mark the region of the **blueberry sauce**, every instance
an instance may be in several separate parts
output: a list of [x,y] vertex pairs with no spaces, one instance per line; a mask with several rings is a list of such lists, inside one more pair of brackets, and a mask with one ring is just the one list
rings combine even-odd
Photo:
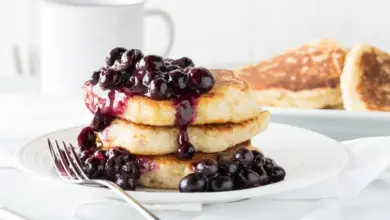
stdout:
[[124,48],[119,47],[113,49],[106,58],[106,64],[97,71],[93,72],[91,79],[85,83],[84,88],[86,92],[85,101],[86,105],[95,116],[91,126],[95,131],[101,131],[109,125],[114,116],[120,116],[126,108],[127,98],[135,96],[145,96],[154,100],[173,100],[174,106],[176,110],[175,119],[175,125],[179,130],[179,135],[177,139],[178,147],[176,154],[179,159],[186,160],[191,159],[195,153],[195,148],[189,141],[187,130],[188,126],[192,123],[196,114],[196,106],[199,95],[206,93],[214,87],[215,79],[210,71],[201,67],[195,67],[194,62],[190,58],[184,57],[177,59],[165,58],[155,55],[150,55],[144,56],[140,50],[135,49],[127,50]]

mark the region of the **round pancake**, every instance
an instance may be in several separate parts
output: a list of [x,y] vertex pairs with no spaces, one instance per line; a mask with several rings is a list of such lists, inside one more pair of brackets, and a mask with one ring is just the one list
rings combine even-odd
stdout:
[[387,53],[369,45],[358,45],[351,50],[347,57],[344,69],[341,78],[341,82],[342,96],[346,110],[365,111],[390,111],[390,54]]
[[[192,124],[199,125],[203,124],[226,123],[231,122],[233,123],[245,121],[255,117],[261,112],[261,108],[256,102],[256,97],[246,82],[235,77],[231,71],[227,70],[211,70],[215,77],[215,86],[210,92],[200,95],[195,106],[195,115]],[[102,91],[99,86],[92,86],[88,81],[83,87],[85,95],[85,102],[90,111],[94,113],[100,108],[112,115],[119,118],[139,124],[158,126],[171,126],[175,124],[176,108],[175,110],[174,100],[168,100],[156,101],[143,96],[128,96],[118,91],[110,90]]]
[[[178,147],[177,138],[179,135],[179,130],[175,127],[156,127],[145,125],[136,124],[123,120],[115,119],[108,127],[102,131],[97,133],[98,138],[105,148],[120,146],[126,149],[133,154],[142,155],[162,155],[176,152]],[[248,140],[257,134],[265,130],[268,126],[270,115],[268,111],[263,111],[256,117],[240,123],[232,123],[205,125],[194,125],[188,127],[189,140],[195,147],[197,152],[205,152],[207,153],[223,151],[230,147]]]
[[[140,156],[138,160],[141,161],[141,175],[139,180],[139,184],[145,187],[157,188],[162,189],[178,189],[179,181],[185,176],[193,172],[193,164],[203,159],[212,159],[217,160],[217,156],[222,153],[196,153],[193,159],[186,161],[179,160],[176,156],[172,154],[161,156]],[[250,141],[246,141],[228,149],[223,152],[234,152],[241,148],[246,147],[250,149],[256,149],[251,145]]]
[[248,66],[234,72],[236,75],[249,83],[252,88],[257,94],[258,101],[261,105],[296,108],[323,108],[327,106],[333,106],[342,104],[340,86],[340,76],[342,72],[346,54],[346,50],[337,44],[328,40],[324,39],[314,43],[303,45],[300,47],[263,61],[255,65]]

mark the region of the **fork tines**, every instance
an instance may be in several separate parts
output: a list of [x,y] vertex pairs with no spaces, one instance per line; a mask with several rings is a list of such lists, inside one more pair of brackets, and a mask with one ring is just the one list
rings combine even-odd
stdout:
[[53,162],[57,172],[60,177],[66,180],[87,180],[89,179],[82,169],[81,163],[75,153],[73,145],[69,144],[68,146],[64,141],[61,146],[56,139],[54,148],[50,139],[48,139],[48,144],[51,155],[53,159]]

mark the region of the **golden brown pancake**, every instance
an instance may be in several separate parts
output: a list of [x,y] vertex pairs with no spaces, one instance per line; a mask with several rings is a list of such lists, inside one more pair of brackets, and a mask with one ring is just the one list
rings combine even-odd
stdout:
[[347,57],[344,70],[342,74],[341,80],[342,98],[343,96],[344,105],[346,110],[371,111],[390,111],[390,54],[372,46],[368,45],[358,45],[351,50]]
[[[215,77],[216,82],[214,87],[210,92],[200,95],[196,102],[195,109],[195,116],[192,124],[198,125],[205,124],[226,123],[231,122],[233,123],[245,121],[258,116],[261,112],[261,108],[256,102],[256,96],[251,90],[247,83],[233,75],[232,71],[226,70],[211,70]],[[109,99],[109,91],[102,91],[99,86],[92,87],[90,84],[86,83],[83,88],[85,93],[85,102],[88,108],[94,113],[97,111],[98,105],[108,106],[113,105],[113,112],[116,117],[135,123],[156,126],[171,126],[175,124],[175,116],[176,112],[174,100],[170,100],[156,101],[143,96],[126,96],[122,93],[115,91],[111,95],[114,99]]]
[[212,159],[217,160],[218,155],[225,152],[234,152],[241,148],[246,147],[252,149],[256,149],[251,145],[250,141],[246,141],[246,142],[238,144],[228,149],[223,152],[217,153],[196,153],[194,157],[188,161],[184,161],[180,160],[173,154],[166,155],[160,156],[141,156],[141,160],[143,165],[143,169],[141,169],[141,176],[139,182],[139,184],[143,186],[148,187],[163,189],[177,189],[180,181],[183,177],[193,172],[193,164],[203,159]]
[[306,44],[254,65],[245,67],[236,71],[236,75],[249,83],[252,88],[257,94],[258,102],[263,105],[285,107],[310,108],[323,108],[327,106],[333,106],[342,104],[340,88],[340,76],[342,72],[346,54],[346,50],[337,44],[328,40],[321,40],[311,44]]
[[[162,155],[176,152],[178,147],[177,138],[179,135],[179,128],[172,126],[161,126],[157,127],[132,123],[124,120],[116,119],[106,128],[102,131],[97,133],[98,138],[102,143],[104,147],[111,147],[120,146],[126,149],[133,154],[142,155]],[[206,125],[197,125],[189,126],[187,130],[190,141],[197,152],[207,152],[207,153],[223,151],[237,144],[248,140],[259,133],[265,130],[268,126],[270,115],[268,111],[263,111],[259,116],[243,122],[237,123],[230,123]]]

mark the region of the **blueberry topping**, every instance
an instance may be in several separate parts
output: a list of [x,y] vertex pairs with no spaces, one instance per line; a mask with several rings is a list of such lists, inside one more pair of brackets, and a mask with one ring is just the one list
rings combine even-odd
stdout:
[[179,184],[179,191],[182,192],[204,192],[208,191],[208,183],[207,178],[203,175],[199,173],[193,173],[188,175],[181,180]]
[[122,161],[117,158],[113,157],[111,158],[109,158],[106,162],[104,172],[104,177],[109,180],[114,181],[115,179],[116,174],[118,174],[121,168]]
[[129,50],[124,53],[123,54],[121,58],[122,69],[126,71],[131,71],[136,68],[136,64],[142,59],[144,55],[143,54],[140,50],[136,49],[132,49],[130,50]]
[[219,174],[224,175],[235,175],[237,172],[239,168],[238,164],[232,161],[226,160],[222,160],[218,162]]
[[252,163],[251,170],[252,170],[258,174],[260,178],[259,183],[259,185],[265,185],[269,183],[269,180],[267,172],[265,171],[263,167],[263,163],[259,161],[258,161],[253,164]]
[[164,60],[162,57],[154,55],[147,55],[149,56],[145,56],[141,61],[139,65],[140,68],[145,68],[146,71],[155,73],[155,72],[159,73],[164,72],[166,72],[166,68],[165,65]]
[[83,150],[88,150],[96,147],[96,136],[92,128],[88,127],[84,127],[86,128],[83,128],[78,136],[77,141],[78,139],[78,144],[82,151]]
[[207,177],[212,177],[217,175],[218,171],[218,167],[217,163],[213,160],[209,159],[205,159],[197,163],[196,168],[195,166],[195,171],[199,173],[201,173]]
[[264,163],[264,168],[266,171],[270,169],[275,166],[276,166],[276,165],[275,161],[270,158],[265,158]]
[[245,167],[249,167],[252,163],[254,159],[254,157],[251,151],[252,150],[250,150],[246,148],[242,148],[238,150],[235,155],[235,159],[241,166]]
[[187,142],[186,142],[179,146],[179,147],[176,154],[177,157],[182,160],[188,160],[192,158],[195,154],[195,148],[191,143]]
[[95,71],[94,73],[93,71],[92,77],[90,81],[90,82],[92,85],[96,85],[99,81],[100,75],[100,71]]
[[116,61],[120,60],[120,59],[122,55],[126,50],[126,49],[121,47],[117,47],[117,48],[112,49],[109,54],[106,58],[106,65],[109,66],[113,66],[115,62]]
[[214,192],[229,191],[233,190],[234,186],[234,183],[231,177],[229,176],[217,176],[210,181],[210,191]]
[[114,118],[115,117],[105,114],[103,114],[99,108],[95,114],[90,126],[93,130],[97,131],[101,131],[110,125],[110,124]]
[[260,177],[259,176],[257,173],[249,169],[240,169],[235,179],[236,183],[236,187],[239,189],[243,189],[250,188],[254,187],[259,186]]
[[149,92],[149,96],[154,98],[155,99],[160,100],[170,96],[169,88],[167,83],[164,78],[160,78],[162,77],[154,79],[150,82]]
[[188,77],[186,73],[183,70],[177,69],[170,72],[169,73],[169,79],[172,85],[175,92],[178,93],[179,93],[187,87],[187,81]]
[[113,69],[106,69],[102,74],[100,78],[100,86],[103,90],[110,89],[111,89],[119,85],[122,81],[120,72]]
[[83,164],[84,164],[87,159],[93,155],[93,151],[91,150],[83,150],[79,155],[79,159],[82,165]]
[[92,179],[100,178],[103,174],[105,161],[93,156],[92,156],[85,161],[84,165],[85,172],[88,177]]
[[175,60],[174,60],[170,63],[173,65],[177,65],[181,68],[183,69],[187,67],[194,67],[194,63],[193,62],[190,58],[186,57],[182,57],[182,58]]
[[137,163],[135,163],[131,161],[127,161],[122,167],[122,172],[131,177],[138,179],[140,177],[140,173],[138,168],[136,164]]
[[286,173],[284,169],[278,166],[275,166],[271,168],[266,172],[268,173],[270,182],[274,183],[279,182],[285,179]]
[[189,78],[188,83],[189,87],[198,93],[205,93],[209,91],[214,87],[215,81],[214,77],[210,71],[204,68],[199,67],[197,68],[191,68],[188,73],[189,74]]
[[129,176],[125,174],[117,174],[115,179],[115,183],[120,187],[125,190],[129,190],[134,191],[136,188],[136,180],[132,177]]
[[252,153],[254,157],[254,161],[263,161],[263,163],[265,158],[263,154],[264,153],[259,152],[261,151],[256,150],[252,150]]

